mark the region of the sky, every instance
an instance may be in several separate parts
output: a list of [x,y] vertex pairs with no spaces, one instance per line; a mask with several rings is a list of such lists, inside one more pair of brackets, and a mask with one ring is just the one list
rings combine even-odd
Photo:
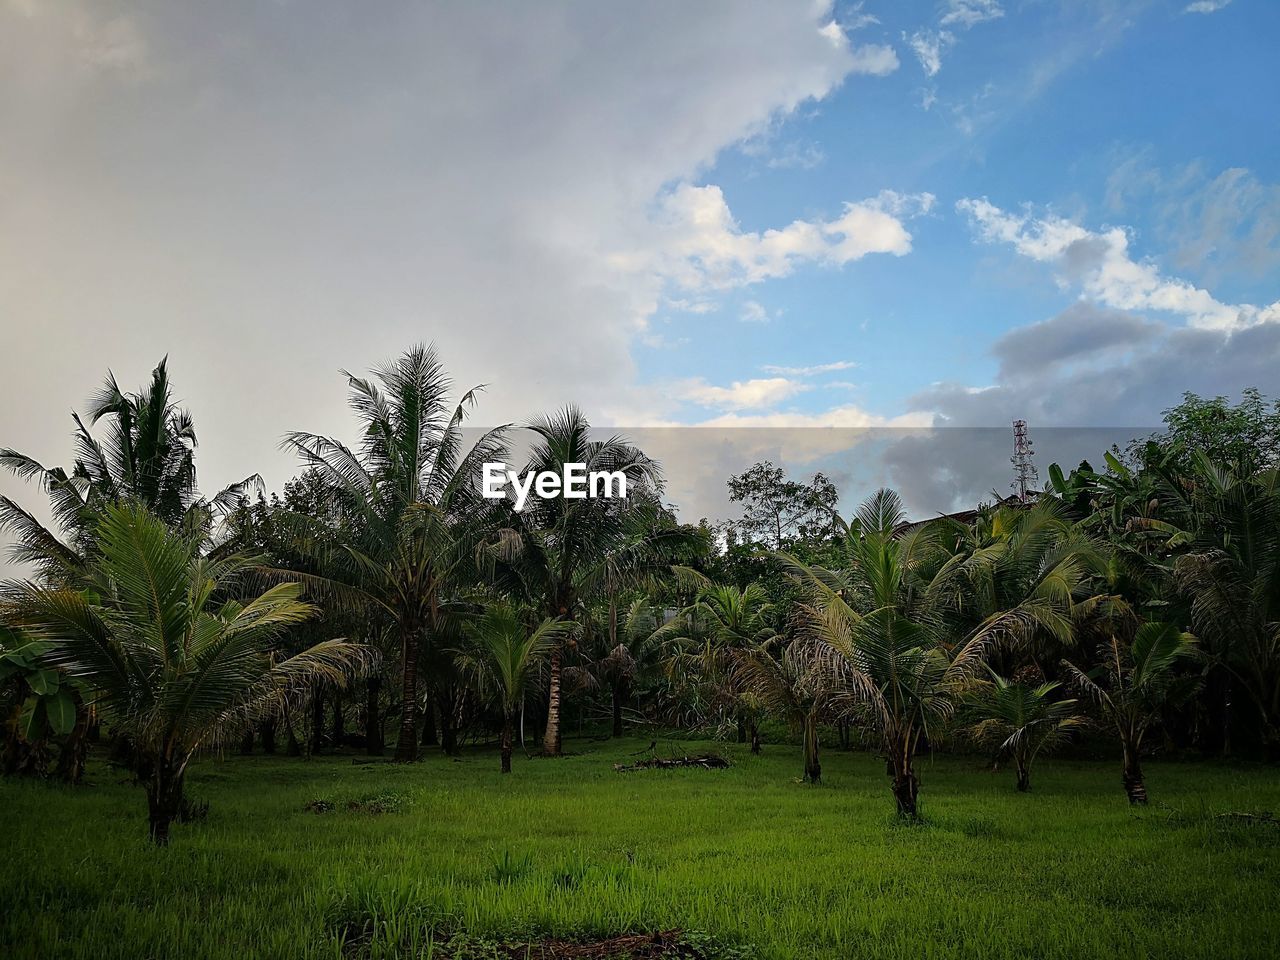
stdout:
[[[195,4],[98,0],[0,0],[0,441],[54,465],[71,460],[70,417],[111,369],[124,386],[141,385],[162,355],[198,428],[201,484],[210,491],[257,470],[274,489],[299,470],[278,443],[289,429],[352,436],[341,369],[364,371],[419,341],[434,341],[459,386],[487,383],[477,423],[518,422],[573,401],[598,425],[625,431],[666,464],[669,496],[689,518],[727,516],[724,479],[762,455],[783,461],[796,475],[828,470],[852,503],[890,482],[921,515],[957,508],[1007,484],[1011,419],[1028,420],[1042,461],[1070,462],[1151,429],[1184,392],[1235,396],[1247,385],[1280,395],[1280,4],[1264,0],[933,0],[929,2],[377,3],[288,0]],[[6,476],[0,491],[32,504],[39,495]]]

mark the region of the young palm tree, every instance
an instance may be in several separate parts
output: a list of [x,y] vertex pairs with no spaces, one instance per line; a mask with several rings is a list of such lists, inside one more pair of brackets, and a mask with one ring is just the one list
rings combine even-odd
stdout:
[[213,560],[201,554],[199,540],[175,532],[161,519],[135,503],[106,507],[95,536],[96,550],[85,571],[84,590],[24,583],[11,585],[7,602],[9,615],[30,636],[49,645],[44,657],[94,691],[96,705],[104,716],[129,733],[138,754],[149,803],[150,836],[164,845],[181,802],[184,774],[195,751],[239,734],[247,723],[306,693],[315,682],[340,684],[365,661],[362,648],[339,640],[328,640],[276,663],[268,651],[281,633],[313,617],[314,608],[300,601],[298,584],[281,584],[246,602],[230,599],[237,578],[256,563],[252,558],[235,557]]
[[482,499],[479,483],[482,463],[504,459],[503,429],[485,432],[467,449],[462,427],[478,391],[467,391],[455,407],[448,402],[452,386],[432,346],[418,346],[378,369],[370,380],[347,374],[350,406],[361,426],[362,442],[358,454],[337,440],[308,433],[291,433],[285,440],[331,487],[346,520],[335,543],[332,530],[316,530],[309,518],[296,517],[299,550],[311,554],[314,566],[304,580],[329,592],[330,597],[393,623],[400,640],[401,725],[394,759],[403,763],[417,758],[418,669],[420,644],[436,642],[445,631],[445,620],[456,614],[458,583],[471,571],[484,517],[492,513],[492,502]]
[[1034,685],[1010,681],[993,673],[991,681],[970,701],[968,713],[972,736],[977,742],[997,748],[997,758],[1012,757],[1015,766],[1017,790],[1024,792],[1029,791],[1032,765],[1038,755],[1066,741],[1072,732],[1083,726],[1084,719],[1074,712],[1077,702],[1073,699],[1052,699],[1060,684],[1051,682]]
[[989,652],[1003,645],[1022,643],[1041,632],[1060,632],[1067,622],[1061,609],[1068,599],[1059,593],[1055,603],[1035,594],[1008,609],[993,603],[976,616],[965,605],[967,585],[963,566],[973,558],[954,552],[954,534],[944,522],[908,527],[900,499],[893,491],[881,490],[865,503],[844,530],[845,568],[834,570],[808,566],[787,555],[779,555],[810,594],[810,601],[801,607],[802,628],[819,643],[819,660],[833,713],[868,723],[881,737],[899,814],[916,817],[919,785],[913,762],[922,743],[949,719]]
[[[597,652],[586,670],[593,686],[607,689],[610,694],[612,719],[611,736],[622,737],[624,709],[631,698],[638,682],[657,671],[662,650],[651,641],[662,620],[663,612],[646,595],[637,596],[621,615],[615,597],[611,594],[603,605],[603,630],[598,623],[585,632],[597,643]],[[591,611],[599,616],[599,607]]]
[[[1280,758],[1280,469],[1257,470],[1247,461],[1223,467],[1212,464],[1202,453],[1192,458],[1193,473],[1181,485],[1184,500],[1176,539],[1187,542],[1191,551],[1176,559],[1173,583],[1191,601],[1191,625],[1202,642],[1216,689],[1225,704],[1230,704],[1231,691],[1240,691],[1253,713],[1264,751],[1273,759]],[[1224,750],[1229,746],[1229,707],[1223,706]]]
[[[583,620],[582,605],[607,591],[620,591],[670,569],[676,553],[696,538],[664,516],[653,495],[662,482],[658,465],[619,436],[593,441],[588,420],[577,408],[569,407],[557,414],[534,420],[528,426],[538,438],[527,469],[560,473],[565,464],[584,464],[588,474],[598,471],[623,474],[627,481],[627,498],[531,498],[521,512],[513,513],[493,552],[503,563],[498,575],[512,591],[541,606],[547,617]],[[545,753],[554,756],[561,754],[561,705],[564,640],[555,642],[550,652],[548,713],[543,743]]]
[[549,618],[530,629],[515,606],[505,602],[497,602],[490,605],[480,617],[466,624],[465,630],[474,647],[472,651],[458,651],[456,657],[460,667],[474,676],[481,691],[490,695],[500,708],[503,719],[501,747],[501,773],[511,773],[515,719],[524,698],[531,673],[550,649],[572,631],[575,625],[571,622]]
[[[1115,726],[1123,748],[1123,767],[1122,782],[1131,804],[1147,804],[1148,797],[1140,762],[1140,752],[1145,734],[1156,721],[1162,707],[1175,704],[1191,694],[1198,685],[1200,678],[1178,674],[1175,668],[1195,651],[1195,638],[1169,623],[1147,622],[1138,628],[1131,644],[1124,645],[1114,631],[1099,652],[1100,667],[1088,674],[1064,660],[1063,665],[1074,684],[1086,698],[1093,702]],[[1105,676],[1105,686],[1097,681]]]
[[700,590],[695,601],[654,634],[653,641],[667,649],[671,669],[688,677],[695,678],[704,689],[703,701],[726,711],[738,720],[740,732],[750,736],[753,753],[760,749],[757,717],[758,697],[746,690],[739,690],[729,680],[739,654],[759,648],[777,634],[770,623],[772,607],[762,586],[754,582],[742,589],[732,586],[709,584]]
[[777,637],[756,646],[735,651],[733,655],[732,682],[741,695],[757,702],[767,711],[784,719],[803,736],[803,781],[816,784],[821,782],[821,766],[819,752],[819,725],[824,704],[824,694],[821,677],[815,665],[817,651],[814,645],[803,639],[792,640],[778,655],[775,651]]

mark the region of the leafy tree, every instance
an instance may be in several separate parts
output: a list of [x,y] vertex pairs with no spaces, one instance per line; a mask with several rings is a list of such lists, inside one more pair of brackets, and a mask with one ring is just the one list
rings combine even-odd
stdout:
[[1033,764],[1039,754],[1067,741],[1071,733],[1082,726],[1083,718],[1074,712],[1077,700],[1053,698],[1060,685],[1055,682],[1034,684],[1010,681],[992,672],[992,681],[982,686],[969,702],[967,714],[971,735],[977,743],[995,747],[998,759],[1009,757],[1014,761],[1017,789],[1024,792],[1030,790],[1030,777]]
[[49,645],[44,657],[93,690],[98,708],[129,734],[139,755],[139,772],[147,790],[151,839],[167,844],[171,823],[180,810],[186,768],[197,750],[237,735],[245,724],[302,695],[316,682],[340,683],[364,661],[360,647],[338,640],[325,641],[278,663],[267,653],[280,633],[308,620],[316,610],[299,600],[301,587],[284,583],[244,602],[230,598],[237,581],[257,564],[253,558],[235,556],[214,560],[201,554],[199,538],[183,536],[138,504],[107,506],[95,537],[97,549],[85,572],[85,589],[14,584],[9,601],[11,616],[31,638]]
[[0,708],[5,714],[4,744],[0,767],[5,774],[31,774],[43,777],[47,772],[47,747],[51,740],[60,739],[60,772],[69,781],[78,782],[83,771],[84,757],[84,737],[73,737],[78,717],[83,714],[82,699],[74,682],[43,659],[49,645],[33,641],[11,628],[0,626]]
[[[599,650],[587,669],[593,686],[609,690],[612,717],[611,736],[622,737],[624,708],[631,700],[637,685],[647,675],[657,671],[656,659],[661,656],[660,648],[651,639],[662,623],[663,612],[645,595],[638,595],[622,614],[618,614],[618,605],[612,595],[605,606],[603,630],[598,623],[587,635],[599,643]],[[599,620],[599,606],[592,609],[592,621]]]
[[1216,463],[1238,463],[1245,459],[1261,467],[1276,465],[1280,458],[1280,400],[1269,400],[1255,387],[1243,390],[1239,403],[1233,404],[1225,397],[1204,398],[1190,392],[1185,393],[1181,403],[1163,412],[1165,429],[1144,440],[1133,441],[1129,449],[1130,458],[1141,465],[1150,465],[1152,459],[1167,452],[1173,454],[1177,465],[1186,469],[1196,451]]
[[417,346],[364,379],[348,374],[349,404],[361,427],[362,442],[358,453],[335,439],[308,433],[291,433],[286,441],[332,490],[345,521],[335,542],[332,529],[304,516],[295,516],[294,533],[299,551],[307,555],[312,569],[299,574],[337,603],[381,617],[394,626],[400,645],[401,726],[394,759],[404,763],[417,758],[418,669],[421,642],[433,643],[451,630],[448,621],[458,613],[458,594],[474,568],[475,545],[482,537],[491,502],[482,499],[479,483],[482,463],[504,459],[503,430],[487,431],[467,450],[462,427],[477,391],[467,391],[455,407],[448,402],[452,386],[433,347]]
[[742,504],[743,515],[730,527],[733,538],[759,542],[774,550],[782,549],[784,545],[795,539],[821,540],[830,538],[835,533],[834,516],[839,496],[834,484],[822,474],[818,472],[808,484],[788,479],[784,470],[769,461],[760,461],[742,474],[729,477],[728,484],[731,502]]
[[515,717],[524,699],[531,673],[547,652],[574,628],[572,622],[547,617],[531,629],[527,626],[520,610],[507,601],[490,603],[479,617],[465,624],[466,635],[472,642],[472,649],[458,652],[459,664],[475,678],[481,691],[496,702],[502,715],[501,773],[511,773]]
[[1145,735],[1158,718],[1161,708],[1176,704],[1192,693],[1198,684],[1198,678],[1179,674],[1175,669],[1180,661],[1193,653],[1195,639],[1169,623],[1147,622],[1138,628],[1131,644],[1125,644],[1115,630],[1099,653],[1101,665],[1088,673],[1064,660],[1063,665],[1073,683],[1087,699],[1094,703],[1115,727],[1123,750],[1123,784],[1131,804],[1146,804],[1148,798],[1140,762],[1140,752]]

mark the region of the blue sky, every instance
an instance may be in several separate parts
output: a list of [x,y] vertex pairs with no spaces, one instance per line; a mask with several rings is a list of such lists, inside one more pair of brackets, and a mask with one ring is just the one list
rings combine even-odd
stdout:
[[[717,184],[744,232],[780,227],[797,218],[828,218],[844,202],[888,190],[931,193],[938,199],[930,213],[909,221],[912,251],[904,256],[874,255],[834,268],[806,263],[789,276],[733,290],[715,313],[696,315],[668,308],[655,316],[654,327],[680,346],[655,348],[639,356],[646,377],[702,376],[722,383],[763,376],[762,365],[804,367],[844,359],[859,366],[813,378],[815,388],[789,399],[789,407],[812,412],[848,399],[886,418],[902,411],[922,388],[938,380],[984,387],[999,373],[991,344],[1007,331],[1054,316],[1080,297],[1079,290],[1059,287],[1052,268],[1028,263],[1012,250],[975,241],[973,226],[954,207],[961,198],[985,197],[1008,211],[1029,203],[1039,214],[1055,213],[1093,230],[1122,225],[1131,235],[1131,253],[1228,301],[1268,304],[1278,297],[1275,181],[1280,154],[1280,75],[1273,58],[1280,31],[1280,5],[1239,0],[1209,13],[1189,12],[1184,4],[1007,3],[975,6],[990,17],[967,28],[954,25],[937,73],[930,77],[909,47],[912,35],[937,30],[948,4],[839,4],[833,14],[855,43],[892,47],[899,66],[883,77],[852,77],[822,101],[802,106],[749,144],[728,149],[699,181]],[[1177,222],[1176,211],[1233,169],[1264,188],[1261,216],[1271,219],[1258,244],[1270,250],[1261,264],[1238,265],[1229,248],[1203,262],[1178,262],[1178,249],[1195,241],[1202,222]],[[740,318],[748,301],[765,307],[769,322],[743,323]],[[1122,423],[1151,422],[1150,407]],[[1247,244],[1250,220],[1230,240]],[[1158,310],[1150,314],[1178,324],[1182,318]],[[868,15],[879,21],[847,30]]]
[[[725,477],[767,456],[801,475],[822,467],[844,476],[850,501],[890,482],[920,514],[963,505],[1006,483],[1009,420],[1029,419],[1045,460],[1072,461],[1155,423],[1183,391],[1234,395],[1250,384],[1280,395],[1280,73],[1275,67],[1280,5],[1269,0],[932,0],[924,3],[720,0],[611,4],[588,0],[352,4],[344,0],[172,4],[161,0],[0,0],[0,385],[0,441],[55,465],[70,460],[69,415],[111,369],[123,384],[140,384],[162,355],[199,428],[201,484],[213,489],[258,470],[275,489],[300,469],[278,445],[291,429],[351,437],[341,369],[366,370],[418,341],[434,341],[460,387],[487,383],[477,423],[517,422],[572,401],[600,425],[642,432],[667,467],[671,497],[693,516],[725,515]],[[19,482],[0,477],[0,492],[31,499]]]

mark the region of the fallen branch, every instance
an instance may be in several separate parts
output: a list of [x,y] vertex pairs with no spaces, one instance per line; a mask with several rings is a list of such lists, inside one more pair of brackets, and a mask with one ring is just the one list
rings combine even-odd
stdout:
[[653,757],[630,764],[614,764],[614,770],[620,772],[628,772],[643,769],[664,769],[688,767],[698,767],[706,769],[719,769],[728,768],[731,764],[725,757],[715,754],[706,754],[702,755],[667,758]]

